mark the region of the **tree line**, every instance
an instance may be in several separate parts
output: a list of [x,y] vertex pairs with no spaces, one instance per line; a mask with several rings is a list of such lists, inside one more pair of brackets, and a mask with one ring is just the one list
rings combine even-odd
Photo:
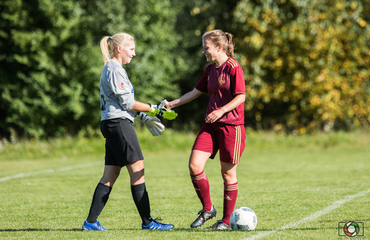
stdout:
[[[196,0],[183,1],[179,0],[66,0],[62,1],[46,0],[2,0],[0,7],[0,137],[46,138],[77,134],[87,136],[98,134],[100,120],[99,97],[99,79],[103,65],[99,44],[101,38],[120,32],[126,32],[134,36],[136,44],[136,57],[125,67],[135,89],[135,97],[138,101],[156,103],[165,98],[171,100],[193,89],[202,74],[207,63],[202,55],[201,35],[208,30],[221,29],[234,35],[235,57],[244,69],[247,93],[245,106],[246,126],[255,129],[272,129],[280,133],[303,134],[307,132],[368,128],[370,121],[370,86],[369,82],[370,46],[370,4],[368,0],[345,1],[261,0],[220,0],[216,1]],[[207,96],[202,96],[193,102],[176,109],[180,116],[174,121],[166,121],[165,125],[174,129],[196,130],[203,119],[208,100]]]

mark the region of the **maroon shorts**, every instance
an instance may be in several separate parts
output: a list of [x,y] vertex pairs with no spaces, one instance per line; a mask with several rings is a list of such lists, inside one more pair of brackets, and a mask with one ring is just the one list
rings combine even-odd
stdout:
[[215,159],[214,158],[218,150],[220,150],[220,161],[227,163],[237,164],[240,162],[240,158],[245,147],[245,129],[243,125],[228,125],[221,123],[212,123],[214,124],[203,123],[202,127],[196,139],[192,149],[211,153],[211,159]]

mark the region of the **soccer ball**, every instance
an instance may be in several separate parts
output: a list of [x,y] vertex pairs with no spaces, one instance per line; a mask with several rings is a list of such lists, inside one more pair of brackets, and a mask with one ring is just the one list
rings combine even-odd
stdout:
[[231,228],[234,230],[243,230],[248,231],[253,230],[256,228],[257,222],[257,217],[254,211],[251,209],[247,207],[242,207],[235,209],[232,213],[230,219]]

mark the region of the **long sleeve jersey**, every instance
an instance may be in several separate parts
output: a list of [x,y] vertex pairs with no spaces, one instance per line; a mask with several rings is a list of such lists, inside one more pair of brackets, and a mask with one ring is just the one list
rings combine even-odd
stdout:
[[130,110],[132,109],[135,103],[134,96],[134,89],[124,68],[115,60],[111,59],[104,67],[101,76],[100,80],[101,110],[101,120],[104,120],[118,118],[126,118],[133,122],[134,122],[134,112]]

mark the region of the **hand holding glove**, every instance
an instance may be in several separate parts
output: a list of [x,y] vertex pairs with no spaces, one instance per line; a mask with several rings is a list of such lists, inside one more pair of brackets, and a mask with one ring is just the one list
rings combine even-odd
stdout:
[[155,136],[161,135],[162,133],[165,129],[165,127],[160,121],[157,117],[148,116],[148,115],[142,112],[140,112],[137,116],[145,125],[152,135]]
[[157,116],[157,115],[164,118],[168,120],[174,120],[178,115],[175,111],[171,110],[169,110],[164,107],[168,102],[165,98],[159,105],[150,105],[151,108],[148,115],[152,117]]

